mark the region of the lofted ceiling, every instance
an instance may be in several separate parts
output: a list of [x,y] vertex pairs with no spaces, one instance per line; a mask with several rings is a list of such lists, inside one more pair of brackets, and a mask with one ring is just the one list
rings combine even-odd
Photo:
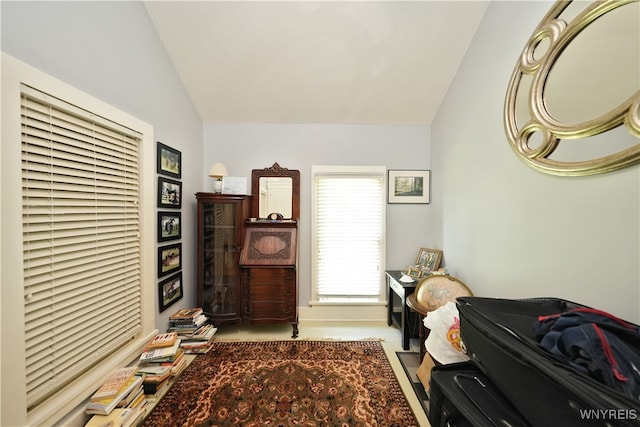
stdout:
[[236,122],[366,124],[430,124],[434,117],[462,60],[488,5],[488,1],[450,1],[146,1],[145,6],[202,120],[209,122]]

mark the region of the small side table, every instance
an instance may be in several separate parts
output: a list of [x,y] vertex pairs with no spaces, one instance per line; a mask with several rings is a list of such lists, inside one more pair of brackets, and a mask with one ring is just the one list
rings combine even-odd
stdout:
[[[387,281],[387,291],[388,311],[387,322],[388,326],[395,324],[400,328],[402,336],[402,346],[403,350],[410,350],[410,339],[417,337],[417,330],[418,315],[409,309],[406,303],[407,297],[414,292],[418,282],[417,281],[406,283],[399,280],[402,275],[402,271],[396,270],[386,271]],[[393,310],[397,306],[399,311]]]
[[418,314],[419,321],[421,326],[419,329],[419,340],[420,344],[419,351],[419,361],[422,362],[425,356],[426,352],[425,342],[430,332],[428,328],[424,327],[424,319],[427,315],[428,311],[423,308],[417,301],[415,292],[407,298],[407,303],[408,307],[414,312]]

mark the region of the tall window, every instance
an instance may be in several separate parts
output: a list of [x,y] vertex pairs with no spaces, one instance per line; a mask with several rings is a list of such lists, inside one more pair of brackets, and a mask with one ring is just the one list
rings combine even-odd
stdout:
[[35,425],[80,424],[84,416],[84,402],[100,385],[111,371],[135,360],[156,331],[155,263],[155,158],[152,126],[7,55],[2,54],[2,138],[1,221],[0,358],[2,365],[2,405],[0,425]]
[[34,406],[66,385],[141,332],[140,208],[139,204],[138,165],[140,136],[131,130],[24,86],[22,96],[22,209],[25,309],[25,339],[27,379],[27,406]]
[[313,180],[313,283],[315,303],[329,302],[362,303],[384,301],[383,282],[385,237],[385,167],[362,167],[314,166],[312,170]]

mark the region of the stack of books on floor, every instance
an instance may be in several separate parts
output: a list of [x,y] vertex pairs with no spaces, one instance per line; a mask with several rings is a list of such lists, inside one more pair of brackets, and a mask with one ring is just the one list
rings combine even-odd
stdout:
[[146,409],[146,401],[143,391],[143,378],[137,375],[138,368],[136,366],[120,368],[112,372],[104,383],[92,396],[84,412],[93,415],[85,426],[90,427],[104,426],[127,427],[134,425],[144,417]]
[[169,325],[168,332],[174,332],[178,334],[181,344],[182,349],[188,354],[197,354],[206,353],[211,349],[214,337],[217,330],[213,325],[207,323],[207,318],[204,314],[202,308],[190,308],[179,310],[169,317]]
[[166,391],[169,387],[171,378],[180,374],[187,367],[187,361],[185,356],[185,352],[180,346],[181,340],[176,332],[169,332],[156,335],[147,346],[140,357],[140,362],[138,368],[138,374],[143,378],[142,385],[147,401],[154,401]]

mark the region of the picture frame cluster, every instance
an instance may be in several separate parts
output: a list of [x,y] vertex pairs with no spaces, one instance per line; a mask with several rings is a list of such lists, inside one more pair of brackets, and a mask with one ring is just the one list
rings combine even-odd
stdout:
[[415,264],[407,268],[406,274],[414,279],[418,279],[429,275],[438,270],[442,257],[443,251],[441,250],[421,247],[419,250]]
[[157,275],[160,280],[158,284],[159,312],[162,312],[183,297],[182,262],[181,225],[181,212],[182,190],[181,173],[182,169],[181,152],[169,146],[157,141],[157,171],[158,175],[157,202],[157,207],[164,209],[157,212],[157,239],[158,243],[173,242],[158,247],[157,260]]

